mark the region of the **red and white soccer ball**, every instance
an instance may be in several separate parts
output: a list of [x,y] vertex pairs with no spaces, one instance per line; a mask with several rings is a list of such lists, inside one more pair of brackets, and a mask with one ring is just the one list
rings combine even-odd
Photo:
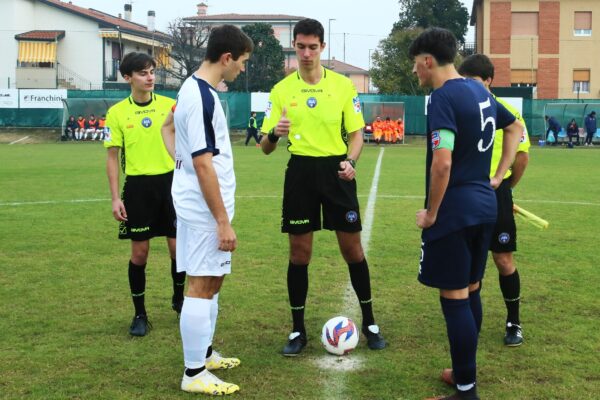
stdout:
[[343,355],[348,353],[354,349],[357,345],[359,340],[359,333],[356,326],[352,320],[343,316],[337,316],[327,321],[323,327],[321,340],[323,345],[328,352],[335,355]]

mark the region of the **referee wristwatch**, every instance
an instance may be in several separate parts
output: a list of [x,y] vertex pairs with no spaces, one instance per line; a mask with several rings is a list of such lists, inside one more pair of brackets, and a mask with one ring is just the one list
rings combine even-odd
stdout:
[[349,158],[348,157],[345,161],[349,163],[352,167],[354,169],[356,169],[356,161],[353,159]]
[[274,128],[270,130],[267,136],[268,139],[270,143],[276,143],[279,141],[279,137],[276,135],[275,134],[275,130]]

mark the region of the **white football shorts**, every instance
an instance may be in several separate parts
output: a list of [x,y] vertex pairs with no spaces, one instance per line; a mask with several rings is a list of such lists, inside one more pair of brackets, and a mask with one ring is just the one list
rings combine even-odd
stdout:
[[177,270],[191,276],[222,276],[231,273],[231,252],[225,252],[218,249],[218,237],[216,231],[201,231],[177,221],[176,256]]

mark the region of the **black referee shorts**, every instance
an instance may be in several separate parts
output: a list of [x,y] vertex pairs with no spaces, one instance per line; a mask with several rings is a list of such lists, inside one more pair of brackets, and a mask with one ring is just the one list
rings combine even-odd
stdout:
[[510,178],[504,180],[495,191],[497,200],[497,219],[490,245],[490,250],[495,253],[501,253],[514,252],[517,248],[516,244],[517,238],[516,225],[514,217],[512,192],[510,182]]
[[130,239],[134,241],[145,241],[154,237],[165,236],[171,238],[176,238],[176,216],[171,195],[171,187],[173,176],[173,171],[166,174],[154,175],[126,176],[123,188],[122,198],[127,214],[128,220],[120,223],[119,230],[119,239]]
[[282,215],[282,233],[303,234],[321,229],[321,212],[323,216],[323,228],[330,230],[346,232],[357,232],[362,230],[355,180],[347,181],[340,179],[338,175],[340,161],[345,160],[346,155],[326,157],[312,157],[291,155],[285,175]]

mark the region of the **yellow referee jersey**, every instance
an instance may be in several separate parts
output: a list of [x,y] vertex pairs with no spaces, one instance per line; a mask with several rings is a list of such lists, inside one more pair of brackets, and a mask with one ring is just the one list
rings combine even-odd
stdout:
[[363,128],[364,124],[359,98],[351,79],[327,69],[323,68],[321,81],[314,85],[306,83],[297,72],[291,74],[275,85],[271,92],[261,131],[266,134],[277,125],[284,108],[291,123],[288,139],[288,151],[295,155],[318,157],[340,155],[345,155],[347,151],[348,134]]
[[152,102],[145,106],[139,106],[132,100],[131,96],[112,106],[107,112],[106,121],[104,146],[107,148],[112,147],[120,147],[125,161],[124,169],[125,175],[157,175],[169,172],[174,169],[174,162],[170,157],[163,143],[161,132],[161,127],[176,100],[152,93]]
[[[508,110],[524,127],[524,131],[521,137],[517,151],[520,152],[529,152],[530,142],[525,122],[520,112],[506,101],[500,98],[493,97]],[[503,142],[503,130],[501,129],[496,131],[494,140],[490,173],[490,177],[494,176],[496,172],[498,164],[501,158]],[[510,167],[504,177],[506,180],[512,173]]]

